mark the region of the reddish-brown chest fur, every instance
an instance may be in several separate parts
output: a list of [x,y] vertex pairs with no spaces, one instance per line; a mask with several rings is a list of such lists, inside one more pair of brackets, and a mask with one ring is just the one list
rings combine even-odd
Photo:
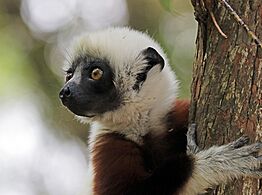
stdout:
[[144,169],[144,162],[143,155],[139,147],[134,143],[125,139],[120,135],[112,133],[108,134],[105,134],[99,137],[96,142],[94,146],[93,156],[94,176],[94,190],[95,194],[99,195],[114,194],[122,194],[123,191],[125,191],[140,178],[142,179],[148,176]]

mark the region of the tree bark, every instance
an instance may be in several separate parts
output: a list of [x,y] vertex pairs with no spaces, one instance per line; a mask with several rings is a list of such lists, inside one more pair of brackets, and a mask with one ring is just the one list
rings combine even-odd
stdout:
[[[217,1],[211,2],[213,8],[207,7],[210,0],[192,0],[195,11],[195,15],[198,22],[198,31],[196,43],[196,53],[193,68],[192,96],[190,114],[190,123],[197,123],[197,138],[200,148],[208,148],[212,145],[219,145],[224,144],[239,138],[242,134],[246,134],[251,138],[251,142],[261,140],[262,134],[262,49],[250,37],[243,27],[236,21],[225,7],[224,4]],[[244,1],[228,0],[228,2],[256,35],[262,40],[262,0],[246,0]],[[209,194],[221,194],[236,195],[243,194],[247,195],[262,194],[262,182],[258,179],[244,178],[234,181],[229,184],[217,187]],[[210,11],[213,12],[217,22],[228,38],[224,38],[218,31],[210,17]]]

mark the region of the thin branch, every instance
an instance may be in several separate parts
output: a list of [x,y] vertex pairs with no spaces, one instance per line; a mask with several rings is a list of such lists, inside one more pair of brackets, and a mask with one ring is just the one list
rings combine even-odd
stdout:
[[249,36],[253,39],[258,46],[262,49],[262,42],[256,35],[241,18],[236,12],[230,5],[226,0],[218,0],[222,3],[223,3],[229,12],[240,25],[244,27],[244,28],[247,32]]
[[213,12],[211,11],[209,11],[211,18],[215,26],[220,34],[225,38],[227,38],[227,36],[221,29],[217,22]]
[[218,23],[216,19],[213,11],[215,6],[215,4],[214,0],[202,0],[202,1],[204,5],[204,6],[210,15],[211,18],[213,23],[220,34],[225,38],[227,38],[227,35],[223,32]]

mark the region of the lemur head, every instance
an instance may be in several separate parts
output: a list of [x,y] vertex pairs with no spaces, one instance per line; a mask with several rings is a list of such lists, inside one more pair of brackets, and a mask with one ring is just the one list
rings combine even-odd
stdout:
[[114,129],[121,128],[130,127],[134,128],[135,124],[144,123],[155,120],[164,116],[170,109],[172,102],[175,98],[178,85],[175,76],[172,72],[164,53],[159,45],[146,34],[126,28],[110,28],[106,30],[87,34],[79,37],[74,41],[73,46],[70,52],[71,57],[66,76],[66,82],[59,95],[64,105],[75,114],[82,117],[80,119],[91,121],[98,121],[106,127]]

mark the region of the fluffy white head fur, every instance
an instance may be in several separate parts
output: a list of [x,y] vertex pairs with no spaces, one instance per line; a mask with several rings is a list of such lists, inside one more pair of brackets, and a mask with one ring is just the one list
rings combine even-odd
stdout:
[[[178,85],[176,78],[170,67],[166,56],[161,47],[151,38],[146,34],[127,28],[111,28],[98,32],[85,34],[77,38],[74,42],[70,56],[76,56],[88,54],[94,57],[107,59],[115,74],[115,78],[114,83],[117,89],[121,92],[123,100],[120,107],[116,110],[107,112],[103,114],[96,116],[90,120],[84,117],[80,117],[83,122],[91,122],[93,126],[92,130],[92,134],[96,134],[109,131],[120,132],[130,139],[139,142],[141,137],[150,131],[155,134],[163,132],[165,126],[163,119],[170,110],[173,102],[176,96]],[[154,66],[149,72],[146,80],[139,91],[131,89],[136,81],[136,75],[142,70],[145,65],[144,57],[141,52],[149,47],[154,48],[163,58],[165,62],[162,72],[159,66]]]

